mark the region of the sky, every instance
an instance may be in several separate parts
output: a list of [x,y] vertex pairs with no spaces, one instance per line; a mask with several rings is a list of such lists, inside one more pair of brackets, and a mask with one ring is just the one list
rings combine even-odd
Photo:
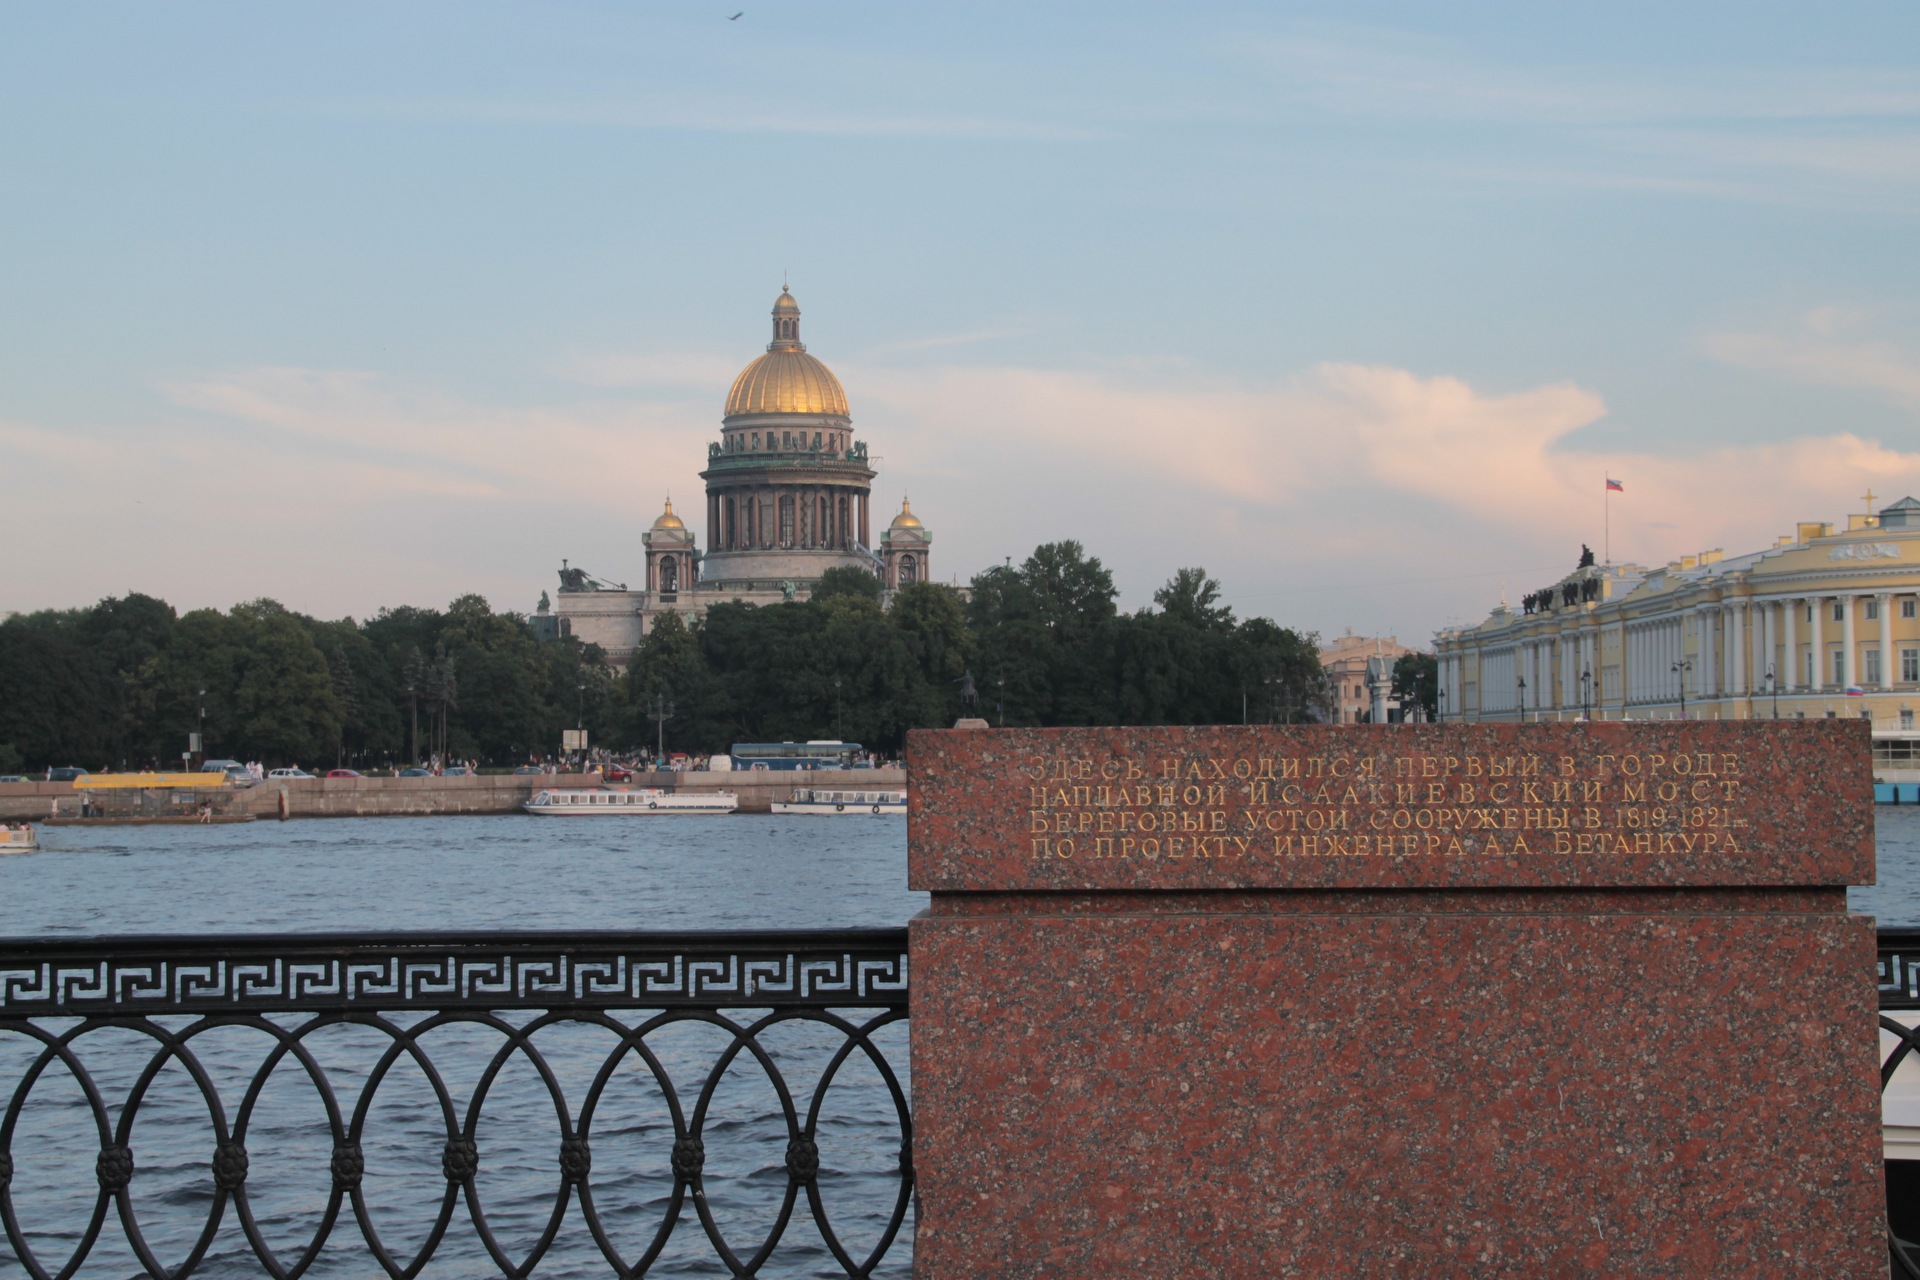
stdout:
[[499,609],[530,610],[565,559],[613,582],[644,578],[641,537],[667,498],[701,516],[700,471],[733,375],[763,349],[783,275],[801,304],[806,344],[840,376],[876,463],[875,532],[906,495],[934,535],[933,576],[954,581],[1067,537],[1104,561],[1131,610],[1182,567],[1204,566],[1237,611],[1332,636],[1347,630],[1421,644],[1573,569],[1584,542],[1614,560],[1658,564],[1700,550],[1753,551],[1792,529],[1920,490],[1920,6],[1886,4],[910,4],[676,3],[0,6],[0,614],[146,591],[185,609],[266,597],[325,618],[482,593]]

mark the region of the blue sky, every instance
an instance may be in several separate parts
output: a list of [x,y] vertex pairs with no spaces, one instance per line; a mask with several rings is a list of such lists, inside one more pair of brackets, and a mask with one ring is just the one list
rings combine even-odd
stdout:
[[1715,545],[1734,553],[1920,484],[1920,10],[1911,5],[1032,5],[762,4],[11,6],[0,10],[0,473],[13,530],[0,610],[74,604],[137,588],[191,607],[268,595],[327,616],[482,591],[499,607],[529,608],[564,557],[618,581],[642,577],[639,537],[668,493],[698,513],[698,473],[731,375],[761,349],[782,271],[790,273],[810,349],[839,372],[879,466],[877,510],[911,493],[944,579],[1074,536],[1111,564],[1130,608],[1183,565],[1208,567],[1240,610],[1319,630],[1424,636],[1556,578],[1601,531],[1603,473],[1627,482],[1611,513],[1613,557],[1655,563]]

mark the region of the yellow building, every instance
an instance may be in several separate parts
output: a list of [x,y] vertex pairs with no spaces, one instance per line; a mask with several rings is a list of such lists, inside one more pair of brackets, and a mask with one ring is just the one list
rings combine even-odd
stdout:
[[1718,550],[1683,557],[1658,568],[1584,563],[1552,586],[1525,596],[1518,611],[1503,605],[1479,625],[1438,634],[1441,718],[1470,720],[1667,719],[1869,717],[1880,734],[1914,729],[1920,694],[1920,503],[1910,496],[1873,514],[1850,516],[1845,529],[1807,522],[1766,550],[1728,559]]

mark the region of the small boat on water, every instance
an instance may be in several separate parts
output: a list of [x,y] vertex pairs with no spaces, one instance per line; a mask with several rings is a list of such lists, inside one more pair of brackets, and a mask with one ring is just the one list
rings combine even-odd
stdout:
[[773,814],[803,814],[832,816],[842,814],[905,815],[907,811],[907,796],[904,790],[880,791],[854,791],[796,788],[787,801],[776,801],[771,804]]
[[541,790],[522,805],[525,811],[535,815],[569,817],[672,815],[732,813],[738,808],[737,795],[727,792],[697,792],[681,794],[655,789],[624,789],[579,788]]
[[27,853],[36,852],[40,850],[35,831],[31,824],[9,824],[0,824],[0,854]]

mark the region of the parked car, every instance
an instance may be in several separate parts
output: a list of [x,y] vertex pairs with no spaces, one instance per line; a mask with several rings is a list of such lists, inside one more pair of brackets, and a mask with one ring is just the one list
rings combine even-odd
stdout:
[[403,778],[424,777],[428,777],[432,776],[430,771],[424,768],[416,767],[410,767],[399,772],[398,776]]
[[29,780],[23,776],[10,774],[6,775],[0,775],[0,783],[22,783]]
[[325,776],[329,778],[361,778],[365,775],[351,769],[341,768],[328,771]]
[[76,767],[52,767],[47,771],[46,780],[50,782],[66,781],[71,782],[83,777],[90,776],[90,771]]
[[448,766],[442,770],[442,776],[451,777],[471,777],[476,775],[474,769],[464,766]]
[[297,767],[280,768],[270,771],[268,775],[269,780],[309,779],[316,776],[301,769]]
[[603,778],[612,782],[628,782],[635,776],[629,767],[618,764],[606,764],[601,770]]
[[239,787],[253,786],[257,781],[245,763],[236,760],[226,759],[211,759],[203,762],[201,772],[223,773],[230,784]]
[[524,765],[514,769],[512,773],[516,776],[543,775],[546,771],[543,768],[531,765]]

